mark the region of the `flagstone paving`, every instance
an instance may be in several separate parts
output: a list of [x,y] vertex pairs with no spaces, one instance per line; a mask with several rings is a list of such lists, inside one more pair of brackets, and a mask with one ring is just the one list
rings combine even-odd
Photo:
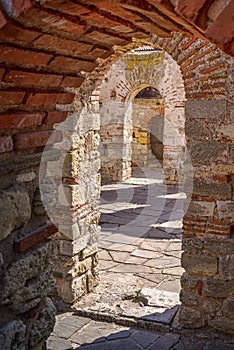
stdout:
[[96,321],[86,317],[81,317],[76,315],[71,312],[67,312],[56,317],[56,325],[53,332],[47,342],[47,350],[135,350],[209,350],[234,350],[234,344],[230,337],[219,339],[217,335],[213,334],[213,340],[209,339],[208,335],[204,333],[186,335],[166,332],[152,332],[148,330],[139,328],[122,326],[114,323]]
[[186,337],[175,333],[180,328],[178,322],[178,310],[180,286],[180,277],[183,271],[180,265],[181,250],[182,218],[186,209],[188,202],[182,188],[166,186],[162,182],[162,175],[159,169],[145,169],[144,173],[135,171],[132,178],[121,183],[102,186],[101,198],[101,235],[98,243],[99,257],[100,282],[93,292],[85,296],[74,305],[75,313],[64,313],[57,316],[56,325],[53,333],[47,343],[47,350],[66,350],[70,349],[91,350],[170,350],[229,350],[234,349],[234,344],[225,344],[225,340],[218,339],[211,341],[204,335]]
[[183,271],[180,265],[181,249],[182,219],[187,200],[181,188],[177,187],[167,186],[162,183],[160,169],[146,169],[144,173],[135,171],[133,177],[121,183],[106,185],[102,186],[101,199],[101,236],[98,243],[99,253],[100,284],[93,293],[84,297],[76,306],[79,309],[84,309],[93,312],[104,312],[121,316],[136,313],[137,317],[146,316],[146,309],[142,302],[135,297],[138,292],[146,286],[153,290],[166,291],[171,302],[167,306],[164,299],[159,307],[167,308],[179,304],[180,278]]

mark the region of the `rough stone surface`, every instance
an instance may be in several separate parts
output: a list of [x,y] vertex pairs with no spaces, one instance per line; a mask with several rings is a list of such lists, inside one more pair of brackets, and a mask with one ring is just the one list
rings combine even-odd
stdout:
[[27,191],[22,187],[16,185],[11,187],[6,191],[1,190],[0,195],[0,209],[1,213],[0,226],[0,230],[1,234],[0,238],[2,239],[6,237],[15,229],[26,223],[30,219],[31,213],[31,206],[29,197]]
[[12,321],[0,328],[0,343],[1,349],[8,350],[16,349],[19,350],[25,350],[25,335],[26,327],[22,321],[18,320],[19,321]]
[[52,331],[54,327],[56,310],[54,305],[52,301],[48,298],[47,297],[45,306],[43,309],[38,315],[37,319],[33,322],[32,327],[30,333],[29,343],[29,347],[33,348],[37,345],[43,342],[48,338]]

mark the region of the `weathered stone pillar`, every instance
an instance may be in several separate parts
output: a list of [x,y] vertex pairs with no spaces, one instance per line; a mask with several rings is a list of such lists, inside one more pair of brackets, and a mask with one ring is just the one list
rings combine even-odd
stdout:
[[232,235],[232,229],[234,221],[233,188],[233,167],[232,150],[233,128],[230,111],[230,104],[225,100],[203,100],[199,101],[186,101],[186,133],[192,164],[194,168],[194,182],[187,181],[187,195],[192,200],[184,219],[184,227],[182,265],[186,271],[182,278],[180,321],[186,327],[198,328],[207,325],[224,332],[234,333],[234,243]]
[[54,269],[54,275],[56,282],[57,296],[67,303],[73,303],[86,293],[91,291],[98,281],[97,262],[97,250],[96,246],[99,230],[98,224],[99,220],[98,202],[100,195],[100,157],[98,149],[99,145],[99,135],[100,121],[97,104],[94,102],[86,104],[82,109],[79,105],[76,108],[77,112],[72,113],[65,122],[60,124],[58,128],[63,134],[63,141],[54,146],[54,152],[60,151],[59,159],[49,161],[45,158],[44,171],[42,171],[41,188],[45,206],[50,217],[58,228],[58,232],[52,237],[55,244]]

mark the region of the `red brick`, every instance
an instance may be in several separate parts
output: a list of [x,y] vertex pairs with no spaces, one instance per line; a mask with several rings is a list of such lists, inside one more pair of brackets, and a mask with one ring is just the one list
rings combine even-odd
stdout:
[[16,105],[22,103],[25,93],[26,92],[16,91],[0,91],[0,106],[7,105]]
[[214,175],[213,178],[214,181],[224,183],[228,183],[228,177],[226,176],[222,176]]
[[68,32],[73,34],[80,35],[84,34],[86,30],[86,25],[82,24],[79,24],[78,21],[74,22],[67,20],[65,17],[61,18],[60,16],[49,13],[40,9],[35,8],[31,8],[25,15],[24,13],[24,20],[25,18],[29,20],[33,23],[33,24],[38,26],[41,28],[45,28],[43,27],[57,29],[59,30]]
[[4,26],[7,22],[7,21],[4,15],[0,9],[0,28]]
[[[102,44],[111,45],[109,46],[118,45],[123,45],[128,43],[128,41],[118,37],[112,36],[95,30],[90,33],[86,34],[85,33],[85,38],[96,41],[101,42]],[[130,43],[130,38],[129,41]]]
[[72,77],[66,76],[63,80],[61,84],[59,85],[62,87],[79,87],[82,83],[84,80],[84,78],[76,77]]
[[50,93],[52,94],[46,93],[31,93],[28,97],[26,103],[28,105],[41,105],[43,106],[48,105],[63,104],[68,104],[72,102],[74,98],[75,95],[72,93]]
[[113,30],[115,30],[122,33],[127,33],[132,32],[132,29],[129,27],[125,26],[118,22],[114,21],[110,19],[105,16],[103,16],[98,13],[94,11],[91,12],[86,14],[82,14],[81,17],[82,19],[95,26],[110,28]]
[[137,21],[136,24],[137,25],[144,30],[150,33],[153,33],[157,35],[162,37],[162,38],[171,36],[170,35],[170,31],[157,26],[156,22],[155,24],[154,24],[150,22],[146,22],[142,20],[141,21]]
[[66,121],[67,113],[68,112],[48,112],[48,113],[45,119],[44,123],[50,125],[52,125],[56,123],[60,123],[64,121],[65,119]]
[[35,39],[41,35],[41,33],[32,29],[28,30],[29,29],[24,29],[20,27],[13,24],[12,24],[7,23],[4,27],[0,29],[0,37],[3,41],[16,42],[17,44],[21,43],[25,44],[26,43],[30,43]]
[[58,230],[55,225],[50,222],[40,227],[32,232],[31,234],[24,238],[15,242],[14,245],[14,250],[18,252],[23,252],[37,245],[48,238],[52,235],[56,233]]
[[15,114],[11,113],[13,114],[1,114],[0,117],[0,129],[10,129],[14,128],[21,129],[27,127],[29,127],[41,125],[43,119],[45,115],[45,113],[41,113],[25,114],[26,113]]
[[92,50],[89,55],[92,57],[97,58],[106,58],[110,56],[113,52],[112,50],[106,50],[98,48],[96,48]]
[[91,11],[85,7],[79,4],[75,4],[70,1],[58,0],[53,0],[49,2],[41,5],[41,6],[45,6],[44,7],[53,9],[58,10],[63,13],[65,13],[74,16],[78,16],[85,13],[89,13]]
[[15,64],[23,64],[41,66],[46,65],[53,56],[51,55],[30,50],[25,50],[17,48],[4,45],[3,45],[1,46],[0,47],[0,61],[5,62],[7,62]]
[[66,39],[60,37],[47,34],[45,34],[39,38],[35,41],[34,42],[34,46],[45,50],[58,52],[58,53],[70,55],[72,56],[77,55],[87,54],[92,49],[93,45],[84,43],[81,43],[77,41]]
[[15,12],[18,14],[19,14],[24,11],[31,7],[32,5],[30,0],[12,0],[12,4]]
[[44,146],[48,143],[48,144],[52,144],[58,142],[62,140],[62,133],[59,131],[55,131],[51,130],[53,131],[42,131],[27,133],[19,134],[15,135],[15,145],[16,149],[25,149],[39,147]]
[[234,6],[234,2],[232,1],[231,1],[212,24],[211,24],[205,32],[205,35],[222,48],[227,50],[227,51],[230,55],[234,55],[233,38],[233,20]]
[[200,70],[200,73],[204,74],[208,74],[216,70],[218,70],[226,66],[225,65],[224,63],[219,63],[218,65],[214,66],[204,69]]
[[193,21],[196,19],[199,12],[203,6],[205,4],[206,0],[198,0],[194,1],[188,0],[180,0],[177,4],[177,5],[175,9],[180,15],[184,16],[190,20],[194,20]]
[[5,69],[4,68],[0,68],[0,80],[2,80],[5,73]]
[[49,74],[33,73],[14,70],[10,70],[7,74],[4,80],[5,82],[9,83],[13,83],[19,85],[29,85],[47,87],[58,87],[61,82],[63,78],[62,76]]
[[80,60],[67,57],[63,56],[57,56],[48,66],[54,69],[55,69],[59,72],[76,73],[76,74],[82,71],[89,72],[93,70],[97,65],[98,64],[92,63],[94,62]]
[[[141,17],[140,17],[134,12],[129,11],[120,6],[114,1],[104,0],[99,0],[98,3],[98,8],[112,14],[112,15],[117,16],[128,21],[130,21],[134,23],[137,20],[141,20]],[[95,0],[90,0],[86,3],[96,6],[97,6],[97,1]]]
[[0,137],[0,153],[8,152],[12,150],[13,148],[13,141],[11,136],[4,136]]

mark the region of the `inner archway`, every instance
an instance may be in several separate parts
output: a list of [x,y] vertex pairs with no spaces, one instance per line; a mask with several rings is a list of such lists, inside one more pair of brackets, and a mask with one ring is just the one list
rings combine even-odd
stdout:
[[133,100],[132,113],[133,113],[132,120],[133,124],[132,141],[132,167],[137,166],[143,167],[148,166],[153,167],[162,166],[163,158],[163,140],[164,118],[164,102],[162,97],[156,89],[152,87],[146,87],[137,94]]

